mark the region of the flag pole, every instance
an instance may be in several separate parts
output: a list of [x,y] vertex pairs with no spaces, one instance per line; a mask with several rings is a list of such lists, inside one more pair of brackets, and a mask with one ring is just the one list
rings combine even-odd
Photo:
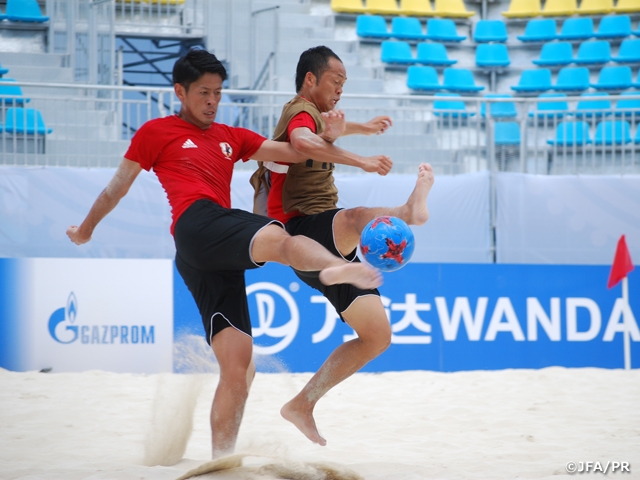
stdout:
[[626,275],[622,280],[622,292],[623,300],[624,308],[623,306],[624,324],[625,326],[623,340],[624,338],[624,361],[625,369],[627,370],[631,369],[630,335],[630,328],[631,316],[629,313],[630,308],[629,304],[628,289],[628,278]]

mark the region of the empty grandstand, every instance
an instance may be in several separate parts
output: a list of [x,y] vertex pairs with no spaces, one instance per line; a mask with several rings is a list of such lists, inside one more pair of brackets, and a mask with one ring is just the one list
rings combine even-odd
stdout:
[[[365,120],[376,114],[389,114],[396,124],[387,134],[374,139],[340,138],[339,145],[366,154],[383,150],[394,158],[397,172],[410,171],[421,161],[431,161],[438,173],[461,173],[482,170],[507,170],[534,173],[631,173],[640,171],[640,109],[640,82],[639,11],[619,0],[621,10],[604,2],[520,2],[404,1],[238,0],[232,1],[182,0],[150,1],[134,0],[25,0],[0,2],[0,148],[2,165],[116,166],[138,126],[147,119],[175,112],[177,101],[172,92],[170,72],[174,60],[191,47],[207,48],[221,58],[231,74],[217,120],[270,135],[284,103],[293,91],[294,68],[301,50],[323,43],[333,49],[345,63],[349,77],[340,106],[352,120]],[[601,121],[623,115],[630,134],[612,143],[574,143],[557,139],[558,133],[584,127],[589,138],[602,131]],[[600,105],[582,95],[597,92],[608,94],[609,109],[602,113]],[[439,106],[445,102],[464,107],[465,115],[442,115]],[[553,93],[564,93],[562,112],[548,109],[559,102]],[[493,113],[507,107],[514,113],[507,118]],[[591,104],[598,114],[580,115]]]

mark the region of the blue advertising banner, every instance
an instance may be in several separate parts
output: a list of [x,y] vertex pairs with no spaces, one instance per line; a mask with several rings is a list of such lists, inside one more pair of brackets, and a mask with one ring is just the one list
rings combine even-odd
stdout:
[[[385,283],[379,290],[393,330],[392,344],[387,351],[364,367],[363,371],[374,372],[421,369],[440,371],[452,371],[482,369],[540,368],[549,366],[623,368],[624,309],[619,285],[609,291],[606,287],[609,271],[607,266],[573,266],[474,264],[427,264],[413,263],[396,272],[385,274]],[[247,288],[256,354],[273,356],[291,372],[315,372],[337,345],[354,338],[354,331],[341,321],[334,310],[319,293],[302,283],[289,268],[271,263],[263,268],[246,272]],[[191,297],[174,268],[174,334],[203,332],[199,315]],[[640,333],[633,311],[640,311],[640,276],[636,270],[629,275],[630,295],[630,326],[632,368],[640,366]]]

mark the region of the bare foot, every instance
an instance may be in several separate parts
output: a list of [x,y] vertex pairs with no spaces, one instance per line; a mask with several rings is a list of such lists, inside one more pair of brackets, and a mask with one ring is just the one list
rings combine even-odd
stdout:
[[342,265],[333,267],[328,267],[322,270],[319,275],[320,280],[324,285],[343,284],[351,284],[361,289],[371,289],[376,288],[382,284],[383,277],[380,272],[362,263],[347,263]]
[[290,422],[304,434],[309,440],[322,446],[326,446],[326,440],[318,433],[315,421],[311,413],[305,413],[295,408],[294,399],[283,406],[280,412],[284,419]]
[[404,206],[407,210],[405,219],[409,225],[421,225],[427,222],[429,215],[427,204],[427,198],[434,182],[434,177],[432,168],[429,163],[419,165],[419,172],[415,187]]

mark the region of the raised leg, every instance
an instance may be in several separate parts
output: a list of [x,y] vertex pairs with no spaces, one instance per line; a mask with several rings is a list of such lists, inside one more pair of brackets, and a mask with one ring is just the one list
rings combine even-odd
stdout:
[[281,228],[275,225],[269,225],[260,231],[253,242],[252,253],[254,261],[259,262],[273,261],[290,266],[301,271],[319,271],[321,281],[326,285],[348,283],[363,289],[376,288],[382,284],[382,276],[378,271],[364,264],[352,264],[334,255],[319,243],[307,237],[300,235],[292,237]]
[[406,203],[398,207],[376,207],[372,208],[360,207],[342,210],[336,216],[334,222],[334,234],[337,248],[344,255],[348,255],[357,247],[362,230],[372,220],[380,216],[394,216],[400,218],[410,225],[421,225],[427,222],[429,215],[427,204],[427,198],[434,182],[433,168],[428,164],[421,164],[415,186]]

